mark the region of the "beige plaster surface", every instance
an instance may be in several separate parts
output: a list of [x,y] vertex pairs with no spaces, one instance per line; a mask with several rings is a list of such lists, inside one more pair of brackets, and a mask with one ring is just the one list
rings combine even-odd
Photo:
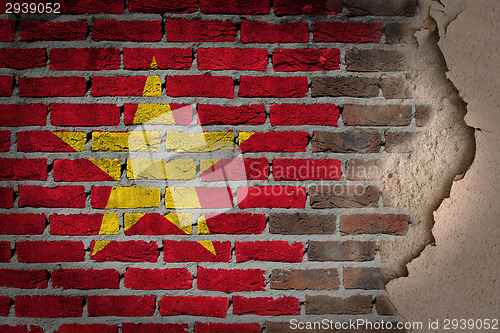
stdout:
[[429,13],[437,23],[440,36],[439,45],[449,70],[446,74],[458,90],[461,98],[467,103],[466,123],[475,129],[476,149],[474,161],[464,178],[453,183],[449,198],[445,199],[434,213],[435,222],[432,231],[435,242],[424,249],[421,254],[407,265],[408,275],[388,282],[387,289],[391,300],[401,315],[408,321],[421,321],[425,324],[430,320],[440,319],[439,330],[423,329],[427,332],[450,332],[443,329],[444,318],[470,319],[500,318],[500,105],[500,2],[496,0],[442,0],[432,2]]

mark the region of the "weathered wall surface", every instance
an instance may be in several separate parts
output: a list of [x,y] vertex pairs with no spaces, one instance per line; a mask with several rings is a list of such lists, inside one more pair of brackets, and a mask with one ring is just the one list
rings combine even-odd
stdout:
[[500,212],[498,193],[500,189],[498,171],[500,133],[499,90],[500,69],[498,55],[500,42],[499,25],[500,13],[497,1],[488,0],[474,1],[434,1],[430,14],[438,24],[440,35],[439,46],[443,53],[449,71],[447,75],[459,91],[460,95],[467,104],[467,114],[465,118],[468,125],[475,128],[476,152],[474,161],[464,178],[454,183],[449,198],[445,200],[434,214],[435,222],[432,232],[435,239],[435,246],[428,246],[420,255],[408,265],[409,276],[391,281],[386,287],[392,301],[402,316],[411,321],[441,320],[441,327],[437,330],[426,329],[430,332],[443,330],[443,319],[476,319],[497,318],[500,311],[500,269],[498,264],[500,260],[500,229],[498,223]]
[[[289,319],[342,321],[351,318],[396,319],[384,296],[381,244],[414,235],[421,226],[409,207],[395,207],[387,203],[377,178],[383,161],[400,152],[399,143],[433,128],[426,119],[434,103],[412,83],[408,59],[415,50],[415,40],[404,38],[406,25],[417,12],[416,1],[408,0],[396,5],[383,1],[236,1],[197,0],[159,1],[130,0],[98,1],[63,1],[60,15],[3,15],[1,22],[0,79],[1,86],[0,123],[2,127],[0,256],[0,312],[6,325],[45,331],[103,330],[113,332],[163,331],[234,332],[286,331]],[[459,122],[451,127],[442,122],[444,137],[454,128],[462,135],[468,132]],[[451,178],[457,173],[448,167],[444,172]],[[436,108],[448,114],[455,108]]]

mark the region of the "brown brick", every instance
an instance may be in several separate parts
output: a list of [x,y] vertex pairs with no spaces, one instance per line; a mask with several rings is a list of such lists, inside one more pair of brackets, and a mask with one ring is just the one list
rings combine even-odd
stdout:
[[336,229],[336,215],[314,215],[299,213],[290,214],[284,213],[276,213],[269,216],[269,228],[271,234],[334,234]]
[[370,131],[333,132],[318,132],[313,133],[312,143],[313,151],[316,152],[350,153],[375,153],[379,152],[381,143],[380,134],[376,132]]
[[414,94],[413,90],[410,86],[410,81],[405,78],[384,78],[381,82],[381,87],[383,95],[386,99],[409,99],[414,98]]
[[319,269],[297,270],[276,269],[272,271],[270,281],[272,289],[279,289],[283,290],[287,289],[306,290],[304,289],[323,290],[339,289],[339,280],[338,271],[335,269]]
[[377,78],[342,77],[312,77],[312,96],[315,97],[328,96],[337,97],[341,96],[360,97],[377,97],[379,94],[379,79]]
[[379,176],[381,171],[381,167],[380,160],[369,160],[353,159],[346,162],[346,171],[345,173],[347,180],[355,180],[359,181],[376,180]]
[[266,328],[265,332],[268,333],[294,333],[298,332],[303,333],[332,333],[332,329],[323,329],[319,328],[315,329],[314,328],[310,329],[292,329],[290,325],[290,322],[266,322]]
[[306,295],[305,308],[306,314],[314,315],[315,314],[321,315],[322,314],[351,314],[355,315],[362,314],[368,314],[372,312],[372,297],[368,296],[356,295],[348,298],[334,297],[324,295],[312,296]]
[[346,51],[346,63],[348,71],[363,72],[395,71],[401,71],[405,69],[406,63],[404,56],[401,52],[394,50],[389,50],[367,49],[365,50],[351,49]]
[[412,28],[409,24],[394,23],[390,23],[386,25],[385,31],[386,43],[391,44],[415,44],[417,41],[415,35],[416,29]]
[[388,296],[384,295],[381,295],[376,298],[375,306],[378,314],[381,315],[394,316],[398,315],[398,313],[396,309],[390,300]]
[[404,235],[408,232],[409,219],[409,215],[381,214],[358,214],[356,215],[345,215],[341,216],[340,225],[340,230],[342,235],[353,234],[381,234]]
[[376,246],[375,242],[367,241],[363,242],[357,241],[309,241],[309,246],[307,254],[310,261],[354,261],[358,262],[365,261],[370,261],[374,259],[376,252]]
[[345,2],[345,6],[349,11],[349,16],[361,16],[365,15],[374,16],[413,16],[416,12],[416,7],[417,5],[416,0],[400,0],[396,1],[378,0],[350,0]]
[[415,116],[416,122],[416,126],[420,127],[428,125],[431,117],[431,107],[422,105],[418,105],[417,107],[416,105],[416,112]]
[[412,151],[414,146],[419,143],[416,139],[420,133],[402,132],[385,132],[385,148],[386,152],[391,153],[407,153]]
[[344,287],[347,289],[363,289],[367,290],[376,289],[383,289],[385,285],[385,281],[380,269],[378,268],[356,267],[345,267],[344,270]]
[[310,201],[311,207],[316,209],[333,208],[353,208],[376,207],[378,206],[379,194],[379,189],[375,186],[370,186],[366,187],[362,185],[334,185],[330,186],[312,186],[310,189]]
[[412,116],[412,110],[410,105],[345,105],[342,115],[345,126],[407,126],[410,124]]

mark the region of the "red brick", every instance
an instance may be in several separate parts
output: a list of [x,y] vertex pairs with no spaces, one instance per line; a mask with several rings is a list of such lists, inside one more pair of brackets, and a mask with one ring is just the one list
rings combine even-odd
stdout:
[[5,333],[42,333],[45,331],[39,326],[33,325],[31,324],[28,329],[28,325],[19,325],[15,326],[5,325],[0,325],[0,331],[4,332]]
[[390,2],[382,0],[351,0],[344,3],[346,7],[349,11],[349,16],[359,16],[363,15],[376,16],[412,16],[416,13],[417,1],[415,0],[405,0],[393,2]]
[[195,297],[191,296],[164,296],[159,300],[160,315],[165,316],[187,315],[225,318],[229,304],[229,299],[226,297],[217,297],[199,296]]
[[236,262],[243,262],[252,260],[263,261],[290,262],[301,262],[304,254],[303,242],[298,242],[289,244],[287,241],[268,241],[246,242],[239,242],[237,241],[235,245]]
[[142,96],[143,94],[147,79],[147,76],[133,76],[125,77],[115,76],[109,77],[97,76],[93,76],[92,83],[91,91],[91,95],[95,97],[104,96]]
[[11,140],[10,130],[4,130],[4,131],[0,131],[0,152],[6,152],[10,150]]
[[[17,150],[21,152],[36,152],[40,151],[51,152],[74,152],[77,150],[72,147],[64,141],[54,134],[56,132],[46,131],[23,131],[17,133]],[[75,133],[84,133],[82,132],[72,132]]]
[[[170,108],[176,125],[190,125],[192,121],[193,115],[193,106],[189,104],[183,104],[169,103]],[[138,108],[138,104],[125,104],[124,107],[125,121],[125,125],[134,125],[134,121],[136,113]]]
[[32,207],[39,208],[37,207],[60,208],[85,208],[85,203],[86,197],[85,188],[82,186],[61,186],[52,188],[48,188],[40,186],[30,186],[27,185],[19,187],[19,207]]
[[54,235],[76,235],[80,236],[95,235],[99,235],[103,217],[103,214],[72,214],[66,215],[52,214],[50,217],[50,233]]
[[54,170],[53,171],[54,179],[56,182],[63,181],[71,182],[82,181],[117,181],[89,160],[87,159],[79,159],[77,160],[55,160],[53,166]]
[[0,208],[12,208],[13,206],[14,196],[14,192],[12,187],[0,187]]
[[87,270],[83,269],[60,269],[52,271],[52,283],[54,288],[73,289],[79,289],[83,290],[94,289],[119,289],[119,272],[114,269],[109,269],[99,270],[91,269]]
[[171,262],[228,262],[231,258],[231,242],[221,242],[213,241],[212,243],[215,249],[216,254],[215,255],[198,242],[194,241],[182,241],[164,240],[164,262]]
[[15,32],[15,21],[11,20],[3,19],[5,20],[0,20],[0,42],[10,42],[14,40]]
[[329,42],[352,43],[373,43],[380,42],[383,27],[382,23],[372,23],[350,22],[315,22],[313,37],[315,42]]
[[44,49],[36,48],[2,48],[0,51],[0,68],[26,69],[30,69],[42,67],[46,65],[47,59],[47,53]]
[[335,269],[318,269],[296,270],[273,269],[270,279],[271,289],[288,290],[292,289],[297,290],[335,290],[339,289],[339,282],[338,271]]
[[164,290],[185,289],[191,289],[192,287],[193,277],[186,268],[158,269],[127,268],[124,279],[125,286],[126,288],[142,290],[156,290],[160,289]]
[[123,0],[60,0],[61,6],[61,13],[66,14],[95,14],[100,13],[115,14],[119,14],[123,13],[125,5]]
[[282,126],[299,125],[312,125],[333,126],[337,126],[337,121],[339,117],[339,107],[332,104],[313,104],[309,105],[303,104],[273,104],[270,108],[270,115],[271,125],[275,126],[284,125]]
[[299,77],[278,77],[266,76],[262,77],[240,76],[239,97],[255,97],[278,98],[296,98],[305,97],[308,91],[308,82],[307,77],[303,76]]
[[326,14],[331,15],[338,14],[342,12],[342,0],[274,0],[274,11],[276,15],[291,15],[314,14]]
[[57,48],[50,51],[50,70],[108,70],[119,69],[121,62],[119,49],[113,48]]
[[38,296],[15,296],[15,309],[16,317],[47,318],[78,317],[82,317],[84,302],[84,297],[73,297],[46,295],[42,295]]
[[346,298],[323,295],[312,296],[306,295],[305,306],[306,314],[314,315],[335,314],[349,314],[351,315],[372,314],[372,296],[356,295]]
[[153,333],[151,332],[158,333],[184,333],[188,331],[189,324],[174,324],[144,323],[131,323],[123,322],[122,325],[122,333]]
[[176,225],[166,217],[158,213],[147,213],[140,217],[132,226],[128,226],[125,229],[125,236],[136,235],[184,235],[187,233]]
[[16,243],[16,252],[18,256],[18,262],[33,263],[69,262],[75,262],[84,261],[85,252],[83,242],[69,241],[53,241],[49,242],[41,241],[24,241]]
[[95,241],[92,241],[91,246],[91,252],[90,259],[99,262],[119,261],[120,262],[157,262],[159,254],[158,250],[158,246],[156,242],[136,241],[123,241],[125,242],[112,241],[109,243],[102,249],[95,253],[94,252]]
[[260,125],[264,123],[266,119],[266,109],[264,105],[259,105],[227,106],[203,104],[199,104],[197,108],[198,117],[201,125]]
[[124,69],[137,70],[150,70],[154,59],[157,69],[167,69],[186,70],[191,68],[193,57],[192,50],[189,48],[164,48],[160,49],[154,48],[149,49],[147,48],[123,48],[123,57]]
[[341,161],[334,159],[322,159],[318,160],[310,159],[274,159],[273,164],[273,175],[275,180],[339,180],[341,175]]
[[241,187],[237,189],[238,205],[241,209],[256,208],[305,208],[306,198],[306,190],[304,187],[286,186],[256,186],[254,187]]
[[10,242],[6,241],[0,241],[0,262],[10,262],[10,259],[12,255],[11,245]]
[[155,309],[155,295],[149,296],[87,296],[87,304],[89,317],[106,316],[140,317],[149,316],[153,316]]
[[62,41],[81,40],[85,40],[87,36],[87,22],[83,20],[65,22],[61,22],[39,21],[32,20],[28,21],[21,21],[20,28],[20,41],[39,41],[43,40],[48,41]]
[[86,91],[86,81],[84,77],[45,77],[41,78],[33,77],[21,77],[19,80],[19,96],[24,97],[80,97],[85,95]]
[[199,322],[195,323],[194,330],[195,333],[203,333],[214,332],[231,333],[235,332],[246,333],[261,333],[261,327],[259,323],[207,323]]
[[205,20],[197,21],[199,20],[176,19],[166,19],[166,38],[168,42],[234,42],[237,29],[235,23],[230,21],[214,20]]
[[246,0],[201,0],[200,6],[201,8],[201,12],[205,14],[240,14],[247,15],[268,14],[270,10],[270,0],[258,0],[254,1]]
[[208,290],[219,291],[227,293],[242,291],[261,291],[265,290],[265,284],[264,270],[257,269],[237,270],[215,269],[209,269],[201,267],[198,267],[197,284],[199,290]]
[[50,105],[51,123],[56,126],[115,126],[119,124],[120,118],[120,108],[114,104],[57,104],[55,103]]
[[264,22],[254,21],[250,21],[243,19],[241,25],[241,42],[246,43],[305,43],[309,41],[309,35],[308,24],[307,22],[285,23],[275,24]]
[[264,180],[268,179],[269,173],[269,163],[266,158],[254,159],[246,159],[237,158],[233,159],[221,159],[216,162],[209,168],[201,173],[201,177],[202,181],[214,181],[259,179]]
[[342,115],[345,126],[407,126],[410,124],[412,116],[412,110],[410,105],[345,105]]
[[13,77],[11,76],[7,76],[3,75],[1,76],[0,77],[0,97],[9,97],[12,95],[13,87]]
[[5,180],[47,180],[47,159],[0,159],[0,181]]
[[404,235],[407,233],[409,225],[409,216],[405,215],[377,214],[360,214],[358,215],[343,215],[340,219],[340,230],[342,235],[355,234],[379,234]]
[[[10,312],[12,298],[5,296],[0,296],[0,316],[9,316]],[[1,326],[0,329],[1,331]]]
[[262,297],[248,298],[241,296],[233,296],[233,314],[242,315],[248,314],[265,316],[280,315],[300,315],[300,302],[298,298],[285,296],[275,299],[271,297]]
[[379,268],[359,267],[344,267],[344,287],[347,289],[363,289],[367,290],[376,289],[383,289],[385,285],[385,280],[380,269]]
[[264,49],[243,49],[221,48],[200,48],[197,53],[198,67],[201,70],[242,70],[265,71],[267,66],[267,60],[268,52]]
[[[0,331],[4,333],[42,333],[44,332],[42,328],[38,326],[34,325],[30,325],[30,328],[28,328],[28,325],[19,325],[15,326],[5,325],[0,325]],[[2,9],[0,9],[1,13]]]
[[236,213],[228,214],[206,213],[204,216],[210,234],[261,234],[264,230],[266,226],[266,216],[263,214],[246,214]]
[[305,152],[308,142],[308,132],[277,131],[275,132],[256,132],[243,142],[239,143],[240,152],[301,152]]
[[158,0],[129,0],[129,11],[132,13],[136,12],[143,13],[155,13],[159,14],[170,13],[189,13],[196,12],[198,8],[197,0],[172,0],[168,1]]
[[377,250],[375,242],[367,241],[362,242],[358,241],[309,241],[308,256],[309,261],[353,261],[358,262],[374,260]]
[[106,333],[118,333],[118,325],[94,324],[63,324],[53,333],[87,333],[91,332]]
[[340,67],[340,49],[276,49],[273,54],[272,61],[274,70],[278,72],[305,71],[323,71],[338,70]]
[[47,288],[49,276],[48,272],[45,270],[27,270],[5,269],[0,269],[0,286],[3,287],[13,288],[28,289],[43,289]]
[[0,126],[16,127],[27,126],[45,126],[47,117],[47,106],[43,104],[28,104],[24,105],[6,104],[2,104],[0,107]]
[[46,224],[46,218],[44,214],[0,214],[0,234],[21,235],[39,235],[43,234]]
[[166,92],[168,96],[177,97],[199,97],[230,98],[234,98],[234,82],[232,78],[228,76],[213,76],[209,73],[202,75],[172,76],[167,77],[166,88]]
[[121,41],[144,42],[157,42],[161,40],[162,36],[162,25],[161,21],[147,21],[143,20],[125,21],[126,20],[120,21],[113,19],[109,20],[103,19],[93,21],[92,40],[97,41]]

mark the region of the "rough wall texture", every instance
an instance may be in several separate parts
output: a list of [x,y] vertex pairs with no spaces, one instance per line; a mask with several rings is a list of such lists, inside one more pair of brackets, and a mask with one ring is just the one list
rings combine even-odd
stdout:
[[[499,9],[497,1],[443,1],[430,3],[429,13],[437,22],[440,33],[439,47],[442,51],[449,70],[447,75],[457,88],[467,105],[466,123],[475,128],[476,152],[474,162],[461,181],[454,182],[450,195],[434,214],[435,222],[432,232],[435,238],[435,244],[426,248],[421,255],[408,265],[409,276],[392,281],[387,286],[392,302],[406,319],[423,321],[440,319],[439,329],[428,329],[429,332],[444,331],[444,319],[499,319],[500,307],[499,263],[500,255],[498,217],[500,213],[498,197],[500,185],[497,167],[500,156],[498,144],[500,137],[499,127],[500,123],[498,93],[499,88],[498,47],[500,41],[499,28]],[[460,306],[458,299],[466,300],[467,306]]]
[[[342,321],[352,318],[392,321],[398,319],[383,290],[387,278],[403,274],[401,267],[431,241],[432,203],[439,202],[455,175],[464,172],[471,159],[464,153],[473,150],[469,130],[462,121],[464,108],[444,74],[442,57],[435,49],[436,34],[421,35],[418,45],[412,33],[427,23],[413,1],[280,1],[199,1],[129,1],[65,1],[60,8],[63,15],[3,15],[1,23],[0,132],[2,155],[0,162],[2,219],[0,245],[1,313],[7,326],[18,326],[17,331],[114,331],[286,332],[289,319]],[[435,190],[429,198],[420,189],[430,181]],[[453,154],[443,154],[452,145]]]

